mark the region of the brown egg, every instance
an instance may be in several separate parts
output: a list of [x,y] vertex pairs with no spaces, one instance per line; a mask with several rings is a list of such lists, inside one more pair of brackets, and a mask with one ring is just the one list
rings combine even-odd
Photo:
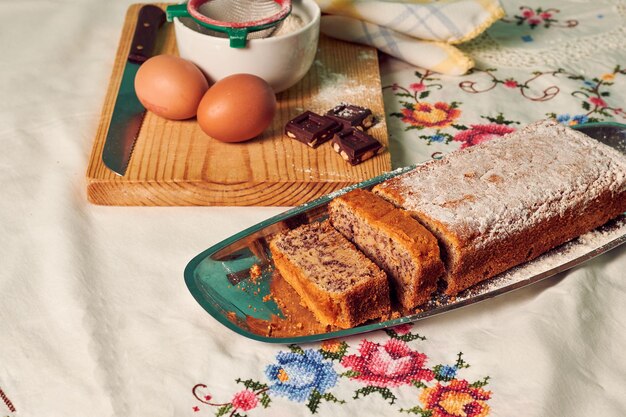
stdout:
[[267,82],[256,76],[248,74],[236,74],[224,78],[213,85],[206,93],[200,103],[197,114],[197,118],[199,125],[204,132],[215,139],[225,142],[239,142],[251,139],[262,133],[271,123],[276,111],[276,98],[274,92]]
[[202,72],[191,62],[173,55],[157,55],[144,62],[139,68],[134,83],[137,96],[144,107],[148,110],[164,118],[175,120],[187,119],[195,116],[199,104],[208,87],[208,83]]

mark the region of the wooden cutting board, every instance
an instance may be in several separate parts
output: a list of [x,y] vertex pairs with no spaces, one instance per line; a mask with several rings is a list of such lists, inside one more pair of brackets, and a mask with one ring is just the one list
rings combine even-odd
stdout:
[[[315,149],[282,135],[285,122],[308,109],[322,114],[342,101],[370,108],[379,121],[369,132],[387,147],[388,141],[376,49],[344,42],[321,36],[317,56],[310,70],[303,80],[290,89],[277,95],[278,109],[272,124],[260,137],[248,142],[237,144],[222,143],[204,134],[195,120],[169,121],[147,112],[125,177],[119,176],[104,167],[101,155],[133,33],[140,3],[128,9],[86,175],[88,200],[93,203],[104,205],[182,206],[203,205],[236,206],[289,206],[298,205],[346,186],[372,177],[392,169],[388,150],[356,166],[349,165],[326,143]],[[157,53],[177,54],[173,25],[166,23],[157,46]]]

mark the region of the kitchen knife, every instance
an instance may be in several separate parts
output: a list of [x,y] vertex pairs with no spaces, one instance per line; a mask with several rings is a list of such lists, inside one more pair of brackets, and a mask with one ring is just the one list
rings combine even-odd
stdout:
[[118,175],[124,175],[128,166],[134,146],[140,130],[146,111],[140,102],[135,92],[134,83],[135,76],[141,64],[151,57],[156,43],[158,29],[162,26],[166,19],[165,13],[161,8],[151,5],[146,5],[139,10],[137,22],[130,49],[113,111],[102,154],[102,160],[107,167]]

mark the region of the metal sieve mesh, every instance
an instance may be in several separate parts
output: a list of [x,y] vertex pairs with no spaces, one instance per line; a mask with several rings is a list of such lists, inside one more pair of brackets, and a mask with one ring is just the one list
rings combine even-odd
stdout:
[[184,22],[186,26],[205,34],[212,36],[229,38],[231,47],[243,48],[247,39],[262,38],[270,36],[282,23],[285,18],[291,13],[291,0],[189,0],[187,4],[171,5],[167,7],[169,20],[175,17],[186,18],[192,18],[195,22]]

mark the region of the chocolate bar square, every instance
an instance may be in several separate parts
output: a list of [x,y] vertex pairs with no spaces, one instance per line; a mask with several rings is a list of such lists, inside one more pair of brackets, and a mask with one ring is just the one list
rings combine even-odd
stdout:
[[369,134],[357,129],[349,128],[335,134],[332,140],[333,149],[342,156],[342,158],[351,164],[355,165],[371,158],[383,150],[382,144]]
[[326,112],[325,116],[342,124],[346,127],[353,127],[364,131],[370,128],[374,123],[374,118],[371,110],[366,108],[350,104],[343,103]]
[[332,138],[333,134],[340,129],[341,125],[337,122],[329,118],[322,116],[310,111],[307,111],[288,122],[285,127],[285,134],[290,137],[308,145],[313,149]]

